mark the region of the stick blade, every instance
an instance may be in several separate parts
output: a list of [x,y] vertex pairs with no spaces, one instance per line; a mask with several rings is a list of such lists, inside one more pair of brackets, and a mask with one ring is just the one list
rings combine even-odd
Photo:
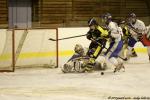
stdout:
[[50,38],[47,40],[56,41],[58,40],[51,38]]

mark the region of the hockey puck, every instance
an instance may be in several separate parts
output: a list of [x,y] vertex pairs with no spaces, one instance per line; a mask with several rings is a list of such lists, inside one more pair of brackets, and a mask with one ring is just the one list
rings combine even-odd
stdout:
[[104,72],[101,72],[101,75],[104,75]]

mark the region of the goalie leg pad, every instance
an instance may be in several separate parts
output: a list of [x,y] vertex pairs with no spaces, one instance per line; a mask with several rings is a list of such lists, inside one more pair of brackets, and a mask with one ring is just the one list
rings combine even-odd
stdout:
[[71,62],[69,62],[65,64],[64,65],[61,70],[63,70],[61,71],[65,73],[69,73],[73,72],[73,63]]
[[84,63],[83,65],[83,61],[78,61],[78,60],[74,62],[74,71],[80,73],[84,72],[83,67]]
[[81,73],[86,72],[92,72],[93,70],[93,64],[89,63],[88,59],[87,61],[85,60],[82,61],[81,59],[80,61],[76,61],[75,63],[74,70],[75,68],[75,72]]

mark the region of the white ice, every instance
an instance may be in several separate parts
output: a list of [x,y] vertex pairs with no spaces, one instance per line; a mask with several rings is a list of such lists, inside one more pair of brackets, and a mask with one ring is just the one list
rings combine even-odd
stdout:
[[[126,71],[124,72],[112,73],[112,71],[108,71],[102,76],[100,75],[100,71],[98,71],[91,73],[86,73],[74,74],[76,73],[69,74],[65,74],[61,72],[60,68],[55,69],[43,68],[18,69],[13,73],[0,73],[0,100],[110,100],[108,99],[111,95],[111,97],[141,97],[145,96],[150,98],[150,64],[147,59],[144,63],[140,63],[139,59],[137,58],[133,58],[129,63],[125,63]],[[133,60],[134,62],[131,61]]]

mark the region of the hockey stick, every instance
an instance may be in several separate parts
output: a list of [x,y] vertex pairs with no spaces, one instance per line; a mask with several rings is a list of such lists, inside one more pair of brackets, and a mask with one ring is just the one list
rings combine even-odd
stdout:
[[73,36],[64,38],[58,39],[49,38],[48,40],[54,41],[63,40],[74,38],[85,36],[87,35],[85,34],[83,35]]
[[[95,42],[100,46],[102,45],[95,40],[93,39],[90,39]],[[118,55],[119,58],[125,61],[128,59],[122,58],[122,57]],[[104,48],[108,50],[109,49],[105,47]],[[110,50],[109,50],[110,52],[114,52]]]

